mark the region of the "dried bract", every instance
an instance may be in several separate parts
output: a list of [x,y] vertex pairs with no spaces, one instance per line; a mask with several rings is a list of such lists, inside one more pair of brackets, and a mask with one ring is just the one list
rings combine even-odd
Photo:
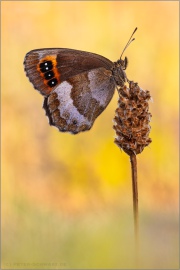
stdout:
[[149,124],[150,120],[152,116],[149,110],[149,106],[148,102],[151,98],[149,91],[141,89],[138,84],[131,81],[129,84],[129,88],[125,85],[118,90],[119,96],[118,105],[115,116],[114,120],[115,124],[113,127],[115,129],[116,133],[115,143],[129,155],[133,153],[137,155],[143,151],[144,147],[148,146],[152,141],[149,137],[150,130],[151,128]]

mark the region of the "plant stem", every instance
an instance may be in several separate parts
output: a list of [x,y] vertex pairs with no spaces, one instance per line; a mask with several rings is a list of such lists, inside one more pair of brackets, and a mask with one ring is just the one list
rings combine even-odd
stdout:
[[138,245],[139,239],[139,232],[138,215],[138,192],[137,175],[137,164],[136,155],[133,153],[131,153],[130,158],[131,164],[132,178],[132,182],[133,200],[133,204],[134,222],[134,226],[135,238],[136,260],[138,264],[138,249],[139,243]]

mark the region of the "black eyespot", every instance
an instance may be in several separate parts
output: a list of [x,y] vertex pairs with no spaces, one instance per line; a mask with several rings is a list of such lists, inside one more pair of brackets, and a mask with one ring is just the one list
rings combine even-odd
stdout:
[[58,82],[56,78],[52,78],[54,79],[49,80],[47,84],[51,87],[55,87],[53,86],[57,85]]
[[39,65],[40,67],[41,72],[44,73],[48,71],[53,69],[53,66],[52,61],[46,61],[44,62]]
[[53,71],[49,71],[45,73],[44,76],[46,80],[48,80],[54,77],[54,72]]
[[73,120],[73,124],[76,125],[77,124],[77,120]]

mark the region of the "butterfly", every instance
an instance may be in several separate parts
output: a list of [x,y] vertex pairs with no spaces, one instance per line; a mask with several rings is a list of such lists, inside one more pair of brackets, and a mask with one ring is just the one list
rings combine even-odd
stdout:
[[[63,48],[40,49],[34,50],[27,53],[24,60],[24,67],[26,75],[36,90],[38,90],[44,97],[43,107],[49,120],[49,124],[55,126],[62,132],[69,132],[74,134],[91,129],[95,120],[104,110],[112,99],[116,87],[123,86],[127,79],[125,71],[128,63],[127,56],[122,61],[121,57],[117,62],[113,62],[103,56],[96,54],[78,50]],[[131,39],[137,28],[136,28],[130,38],[123,51],[123,52],[134,39]]]

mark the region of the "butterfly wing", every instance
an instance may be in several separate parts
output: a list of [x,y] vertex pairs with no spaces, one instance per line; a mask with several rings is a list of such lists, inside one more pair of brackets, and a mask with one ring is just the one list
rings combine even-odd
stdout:
[[46,111],[46,115],[48,116],[50,125],[54,125],[61,131],[66,132],[70,132],[74,134],[78,133],[82,131],[89,130],[92,126],[95,120],[102,112],[106,107],[112,98],[113,94],[114,94],[115,84],[112,78],[112,72],[102,67],[101,68],[93,69],[80,73],[69,78],[62,82],[45,98],[43,107]]
[[35,89],[37,89],[41,94],[46,96],[50,94],[54,90],[57,85],[71,77],[83,72],[93,69],[101,67],[108,69],[112,69],[113,62],[102,56],[95,54],[87,52],[77,50],[69,49],[45,49],[33,50],[26,54],[24,62],[25,70],[27,76],[32,83]]

